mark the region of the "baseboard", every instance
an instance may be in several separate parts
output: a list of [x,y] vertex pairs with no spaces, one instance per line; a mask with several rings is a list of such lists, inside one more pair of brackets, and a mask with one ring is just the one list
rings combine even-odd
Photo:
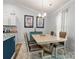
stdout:
[[15,51],[13,55],[11,58],[12,59],[14,59],[15,55]]

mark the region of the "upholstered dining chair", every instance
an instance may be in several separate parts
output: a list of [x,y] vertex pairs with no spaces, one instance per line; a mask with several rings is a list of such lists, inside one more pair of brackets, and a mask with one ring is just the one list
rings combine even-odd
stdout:
[[53,55],[53,44],[52,43],[50,44],[42,45],[43,51],[43,56],[50,56],[50,58],[48,59],[52,59],[51,58]]
[[51,31],[50,34],[53,35],[54,35],[54,31]]
[[[50,58],[51,59],[52,56],[54,55],[53,50],[53,43],[48,44],[42,45],[43,49],[44,56],[43,54],[44,57],[47,53],[47,56],[50,56]],[[54,33],[53,30],[52,32],[51,30],[50,35],[52,35],[53,37]]]
[[67,32],[59,32],[59,36],[60,38],[64,38],[66,41],[57,43],[53,46],[56,48],[56,56],[57,58],[57,53],[59,49],[64,49],[63,53],[64,52],[65,55],[66,47],[67,35]]
[[29,54],[29,58],[31,59],[33,57],[31,57],[33,53],[41,53],[41,57],[43,57],[43,51],[41,46],[37,44],[33,44],[29,43],[29,41],[27,33],[24,33],[24,35],[26,46],[27,49]]

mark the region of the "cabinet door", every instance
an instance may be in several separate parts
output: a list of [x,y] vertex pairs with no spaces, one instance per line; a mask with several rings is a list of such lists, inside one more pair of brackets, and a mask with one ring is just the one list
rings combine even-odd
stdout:
[[5,25],[16,25],[16,16],[15,15],[11,15],[9,16],[4,16],[3,23]]
[[15,37],[12,37],[8,39],[3,42],[3,59],[11,59],[12,56],[15,51],[15,39],[14,41]]
[[11,15],[10,17],[10,21],[9,19],[10,22],[10,25],[16,25],[16,16],[15,15]]

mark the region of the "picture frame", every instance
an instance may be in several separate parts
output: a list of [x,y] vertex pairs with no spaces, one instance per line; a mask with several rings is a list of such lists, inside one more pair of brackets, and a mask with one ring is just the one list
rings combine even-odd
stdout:
[[36,28],[44,28],[44,18],[40,17],[37,16],[36,19]]
[[34,17],[30,15],[24,15],[24,27],[27,28],[33,28]]

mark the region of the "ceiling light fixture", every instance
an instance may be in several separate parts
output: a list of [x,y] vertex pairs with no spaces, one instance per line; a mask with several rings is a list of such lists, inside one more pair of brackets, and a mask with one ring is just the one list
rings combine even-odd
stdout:
[[38,14],[38,17],[40,17],[44,18],[47,14],[48,13],[44,12],[43,1],[43,0],[42,1],[42,9],[41,13]]

